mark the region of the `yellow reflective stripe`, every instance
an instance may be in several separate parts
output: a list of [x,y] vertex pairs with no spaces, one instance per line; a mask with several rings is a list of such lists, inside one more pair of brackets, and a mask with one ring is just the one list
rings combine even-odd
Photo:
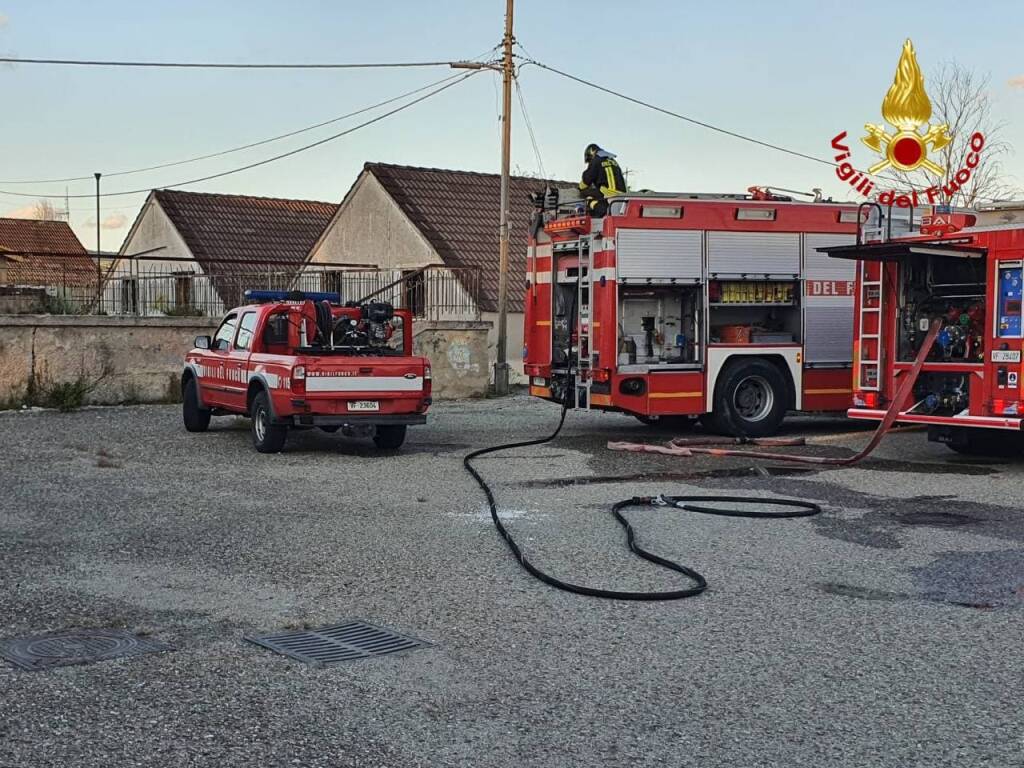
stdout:
[[844,388],[834,388],[830,389],[806,389],[804,392],[805,395],[816,394],[852,394],[852,390]]
[[698,391],[691,392],[652,392],[648,394],[649,398],[656,399],[683,398],[693,398],[702,396],[704,392]]
[[614,173],[610,164],[606,164],[605,167],[606,177],[608,184],[608,188],[614,191],[616,188]]

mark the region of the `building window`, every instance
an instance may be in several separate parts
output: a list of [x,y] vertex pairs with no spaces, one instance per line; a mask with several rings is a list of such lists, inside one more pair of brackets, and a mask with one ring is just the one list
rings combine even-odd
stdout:
[[421,273],[417,274],[418,270],[403,270],[402,275],[404,290],[403,302],[404,308],[410,310],[414,317],[423,317],[425,313],[426,294],[425,275]]
[[123,278],[121,281],[121,309],[122,313],[131,314],[137,314],[139,309],[138,302],[138,280],[134,278]]
[[174,287],[175,295],[174,306],[177,308],[191,308],[193,299],[192,292],[193,273],[187,272],[185,273],[175,273],[174,278]]

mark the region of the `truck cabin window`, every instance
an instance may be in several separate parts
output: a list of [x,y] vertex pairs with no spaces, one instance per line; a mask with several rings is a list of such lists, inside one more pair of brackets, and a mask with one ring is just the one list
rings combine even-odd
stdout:
[[286,346],[288,342],[288,334],[289,320],[287,312],[276,312],[268,316],[263,333],[263,343],[264,347]]
[[237,316],[233,314],[225,318],[216,333],[211,346],[211,350],[227,350],[230,346],[236,330]]
[[255,328],[257,316],[256,312],[248,312],[243,314],[239,325],[239,329],[235,344],[235,348],[239,350],[246,350],[250,348],[253,334]]

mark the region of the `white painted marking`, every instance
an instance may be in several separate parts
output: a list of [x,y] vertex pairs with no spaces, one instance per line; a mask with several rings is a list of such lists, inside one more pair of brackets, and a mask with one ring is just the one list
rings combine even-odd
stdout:
[[419,376],[409,379],[402,376],[377,377],[371,376],[307,376],[306,385],[306,392],[389,392],[393,391],[408,392],[418,392],[423,390],[423,378]]

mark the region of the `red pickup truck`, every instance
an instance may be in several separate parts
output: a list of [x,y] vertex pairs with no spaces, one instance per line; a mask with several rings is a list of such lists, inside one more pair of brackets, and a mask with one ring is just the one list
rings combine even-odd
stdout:
[[182,378],[183,416],[185,428],[192,433],[206,431],[212,415],[249,415],[255,450],[268,453],[281,451],[289,429],[319,428],[325,431],[371,436],[379,449],[398,449],[405,440],[407,425],[423,424],[432,399],[430,360],[412,354],[412,313],[381,302],[339,306],[335,295],[292,292],[248,291],[245,297],[258,303],[233,309],[225,317],[213,337],[197,336],[194,349],[187,353]]

